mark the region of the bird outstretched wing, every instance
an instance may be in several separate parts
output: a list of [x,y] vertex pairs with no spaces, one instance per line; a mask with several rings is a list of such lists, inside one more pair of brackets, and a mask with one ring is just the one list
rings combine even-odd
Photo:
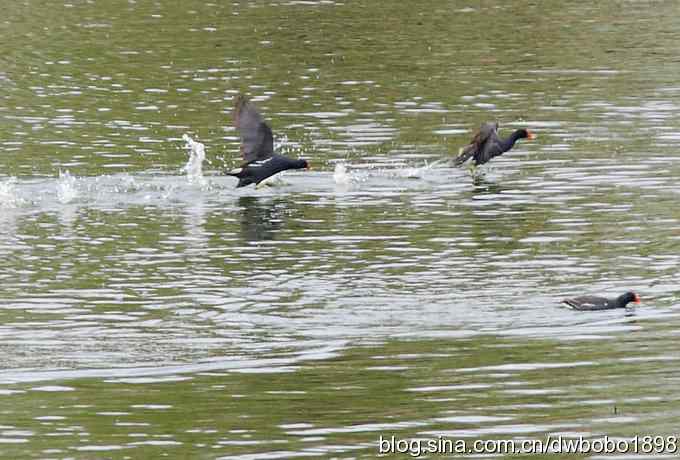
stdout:
[[481,163],[479,159],[486,157],[490,157],[494,156],[495,151],[498,147],[498,138],[497,134],[498,126],[498,122],[487,122],[482,124],[470,143],[459,150],[459,154],[454,161],[455,166],[463,163],[473,156]]
[[273,154],[273,136],[270,127],[266,124],[255,106],[244,95],[238,95],[235,100],[234,108],[232,114],[234,126],[238,129],[241,139],[241,153],[246,164],[256,161],[261,161],[270,158]]

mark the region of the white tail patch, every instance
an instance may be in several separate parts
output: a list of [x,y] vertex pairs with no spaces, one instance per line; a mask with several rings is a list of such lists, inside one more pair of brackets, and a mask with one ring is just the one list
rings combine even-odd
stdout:
[[243,170],[243,168],[235,168],[230,171],[229,174],[240,174]]
[[286,185],[286,182],[283,180],[284,172],[280,172],[267,178],[256,184],[256,188],[267,187],[274,187]]

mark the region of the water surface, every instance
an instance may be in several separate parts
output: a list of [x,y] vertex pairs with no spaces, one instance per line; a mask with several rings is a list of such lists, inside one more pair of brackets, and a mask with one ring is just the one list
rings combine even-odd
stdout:
[[[677,435],[678,404],[678,276],[680,93],[677,43],[680,24],[673,2],[419,2],[335,2],[119,3],[26,1],[8,8],[0,51],[0,390],[0,456],[8,458],[375,458],[379,435],[405,438],[506,439],[587,436]],[[237,92],[249,93],[272,126],[281,152],[310,159],[313,171],[287,173],[275,187],[237,189],[224,170],[238,164],[238,137],[231,125],[230,107]],[[490,163],[476,178],[450,161],[481,121],[500,120],[503,134],[527,125],[539,136]],[[617,295],[629,288],[640,292],[644,302],[635,308],[605,312],[574,312],[558,305],[562,297],[584,293]],[[202,174],[187,175],[184,134],[206,145]],[[346,165],[346,176],[333,177],[339,163]]]

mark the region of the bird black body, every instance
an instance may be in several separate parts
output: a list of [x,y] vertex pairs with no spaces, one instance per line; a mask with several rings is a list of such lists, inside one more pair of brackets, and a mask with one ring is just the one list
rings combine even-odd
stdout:
[[258,184],[264,180],[280,172],[290,169],[297,169],[308,168],[308,162],[302,159],[296,160],[280,155],[274,155],[263,161],[258,161],[247,164],[241,167],[228,172],[227,175],[237,177],[239,180],[237,188],[246,186],[252,184]]
[[613,299],[608,299],[603,297],[593,296],[582,296],[563,300],[562,302],[571,308],[578,310],[587,310],[591,311],[596,310],[604,310],[620,308],[625,308],[627,304],[631,302],[640,303],[640,299],[639,295],[633,292],[629,291]]
[[525,129],[518,129],[506,138],[502,139],[498,137],[498,123],[494,122],[488,122],[482,124],[479,130],[472,139],[471,143],[461,149],[458,156],[455,160],[455,165],[460,165],[472,157],[476,166],[482,165],[493,158],[502,154],[512,149],[515,144],[521,138],[534,139],[534,134]]
[[239,131],[241,139],[241,154],[245,161],[241,166],[226,174],[239,178],[237,188],[253,184],[257,185],[264,180],[280,172],[291,169],[309,169],[308,161],[302,159],[296,160],[274,153],[272,132],[270,128],[264,121],[255,107],[245,96],[237,95],[232,115],[234,124]]

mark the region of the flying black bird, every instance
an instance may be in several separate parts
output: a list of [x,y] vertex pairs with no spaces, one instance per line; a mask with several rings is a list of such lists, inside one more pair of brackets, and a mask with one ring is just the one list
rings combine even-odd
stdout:
[[519,139],[526,138],[530,140],[535,138],[534,134],[526,129],[519,129],[513,132],[509,137],[502,139],[498,137],[498,128],[499,126],[497,122],[488,122],[482,124],[479,130],[473,138],[470,144],[460,149],[459,154],[455,160],[455,165],[460,165],[472,157],[476,166],[482,165],[493,158],[502,154],[510,150]]
[[241,141],[241,152],[244,162],[240,167],[230,171],[226,174],[239,178],[237,188],[253,184],[257,185],[264,180],[280,172],[290,169],[310,169],[307,160],[301,159],[295,160],[282,155],[275,154],[273,147],[273,136],[270,127],[265,123],[257,109],[244,95],[238,95],[235,100],[235,104],[232,114],[234,125],[240,133]]

